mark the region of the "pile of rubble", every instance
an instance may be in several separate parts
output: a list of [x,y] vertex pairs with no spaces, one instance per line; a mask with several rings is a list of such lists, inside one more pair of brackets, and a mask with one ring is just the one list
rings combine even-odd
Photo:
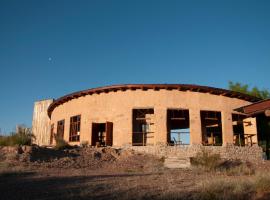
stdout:
[[25,166],[37,167],[54,168],[73,168],[77,169],[81,168],[94,169],[102,168],[119,169],[149,169],[155,167],[161,167],[162,163],[159,159],[152,156],[136,152],[132,150],[110,148],[108,147],[101,148],[87,147],[75,147],[62,150],[57,150],[52,148],[48,148],[36,146],[23,146],[21,147],[0,147],[0,161],[4,161],[9,163],[11,165],[17,165],[19,161],[19,163]]

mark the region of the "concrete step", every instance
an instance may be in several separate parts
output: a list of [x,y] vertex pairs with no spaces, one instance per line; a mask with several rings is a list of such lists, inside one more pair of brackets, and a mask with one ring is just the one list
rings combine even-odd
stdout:
[[164,158],[167,160],[172,160],[185,161],[186,161],[190,159],[177,158]]
[[167,159],[188,159],[186,157],[182,156],[168,156]]
[[167,168],[189,168],[190,166],[190,160],[189,158],[177,157],[173,156],[175,157],[171,157],[165,158],[164,165]]

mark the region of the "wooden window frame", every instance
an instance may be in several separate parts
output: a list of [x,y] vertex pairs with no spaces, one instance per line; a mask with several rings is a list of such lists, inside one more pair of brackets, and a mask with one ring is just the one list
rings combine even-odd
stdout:
[[72,116],[70,119],[70,123],[69,140],[71,142],[76,142],[80,141],[80,131],[81,127],[80,129],[81,121],[81,115],[75,115],[77,116]]
[[[154,116],[150,118],[147,119],[146,116],[148,114],[155,115],[155,111],[154,107],[139,107],[141,108],[134,107],[136,108],[132,108],[132,146],[148,146],[146,145],[152,146],[153,144],[154,143],[149,143],[148,144],[147,139],[152,138],[154,138],[155,134],[155,133],[153,130],[154,122],[150,122],[153,120],[154,120]],[[135,124],[140,124],[142,131],[135,130],[139,128],[134,128],[139,125],[137,125]],[[135,140],[143,140],[139,142],[138,142]],[[141,121],[140,123],[135,121]]]

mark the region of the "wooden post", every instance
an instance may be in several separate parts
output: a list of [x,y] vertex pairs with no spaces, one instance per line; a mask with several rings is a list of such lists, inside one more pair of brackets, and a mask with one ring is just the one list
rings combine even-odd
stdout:
[[145,146],[145,132],[141,133],[143,134],[143,146]]
[[239,146],[243,146],[241,144],[241,137],[239,136],[241,136],[239,132],[238,138],[239,142]]

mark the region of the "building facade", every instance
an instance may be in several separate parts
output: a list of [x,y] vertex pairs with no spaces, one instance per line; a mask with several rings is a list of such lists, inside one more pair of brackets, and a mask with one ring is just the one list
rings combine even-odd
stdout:
[[[113,146],[117,147],[126,146],[149,146],[166,145],[170,146],[199,144],[207,146],[224,146],[231,144],[241,146],[257,144],[257,137],[256,118],[246,116],[246,115],[235,110],[237,108],[249,105],[260,100],[258,98],[232,91],[210,87],[194,85],[176,84],[134,84],[132,85],[120,85],[103,87],[76,92],[62,97],[51,102],[48,106],[47,112],[49,120],[49,127],[45,130],[50,130],[46,133],[47,139],[43,145],[53,145],[55,135],[64,139],[72,145],[79,145],[83,143],[95,146]],[[37,141],[38,145],[43,142]],[[35,121],[35,114],[32,120]],[[40,135],[37,132],[33,134]]]

